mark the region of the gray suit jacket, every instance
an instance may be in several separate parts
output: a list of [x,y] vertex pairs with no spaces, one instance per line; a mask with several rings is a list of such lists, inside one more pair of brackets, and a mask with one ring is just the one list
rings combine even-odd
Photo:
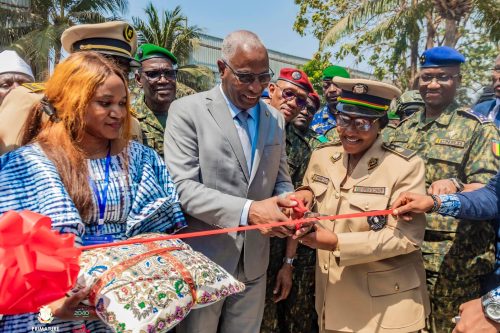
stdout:
[[[218,86],[212,90],[185,97],[175,101],[170,106],[164,141],[165,159],[177,188],[182,206],[188,221],[187,232],[206,230],[221,227],[235,227],[239,225],[242,211],[247,199],[260,200],[293,190],[288,170],[286,158],[284,120],[279,112],[261,101],[257,145],[251,175],[248,170],[242,146],[229,109]],[[185,240],[195,249],[203,253],[230,272],[235,274],[241,253],[244,247],[244,271],[247,279],[252,280],[264,274],[267,268],[269,253],[269,238],[261,235],[259,231],[229,234],[189,239]]]

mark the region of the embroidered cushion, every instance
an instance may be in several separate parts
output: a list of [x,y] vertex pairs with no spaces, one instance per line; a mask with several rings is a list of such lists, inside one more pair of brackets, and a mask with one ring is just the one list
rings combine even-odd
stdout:
[[[243,291],[245,286],[218,265],[180,240],[175,239],[90,250],[82,253],[80,260],[80,273],[73,293],[85,287],[92,287],[87,305],[95,305],[98,316],[117,332],[166,332],[177,324],[194,308],[210,305],[232,294]],[[162,236],[161,234],[144,234],[131,239],[138,239]]]

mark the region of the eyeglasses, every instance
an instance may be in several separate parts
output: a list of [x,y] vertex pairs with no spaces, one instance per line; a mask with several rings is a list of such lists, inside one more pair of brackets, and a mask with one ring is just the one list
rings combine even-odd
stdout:
[[451,80],[455,78],[460,77],[460,74],[448,75],[450,74],[442,74],[434,75],[426,74],[422,74],[419,79],[421,83],[427,84],[431,83],[434,79],[440,84],[445,84],[449,82]]
[[281,88],[277,83],[276,86],[277,87],[282,91],[282,96],[286,101],[290,101],[295,98],[295,102],[297,106],[301,109],[307,106],[307,99],[308,98],[304,99],[298,96],[295,92],[290,89],[286,88]]
[[341,127],[346,128],[354,124],[354,126],[357,130],[365,132],[369,131],[372,127],[375,122],[379,120],[379,118],[372,120],[367,119],[363,118],[352,118],[346,115],[345,115],[338,112],[334,114],[337,122],[337,126]]
[[142,72],[149,81],[159,81],[162,76],[167,80],[176,80],[177,74],[177,70],[173,69],[168,69],[170,70],[160,70],[142,71]]
[[233,69],[225,60],[221,60],[231,71],[237,78],[240,82],[241,83],[246,84],[250,84],[254,82],[256,78],[257,78],[260,84],[268,84],[273,76],[274,76],[274,73],[270,68],[268,72],[258,74],[250,73],[241,73],[234,70]]

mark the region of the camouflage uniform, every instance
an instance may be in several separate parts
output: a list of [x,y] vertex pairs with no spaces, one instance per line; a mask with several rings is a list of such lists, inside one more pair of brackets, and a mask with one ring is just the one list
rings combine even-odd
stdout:
[[313,151],[314,150],[319,146],[319,145],[330,142],[335,142],[339,140],[338,132],[336,128],[337,127],[333,127],[323,133],[322,135],[316,134],[310,138],[309,143]]
[[[422,248],[427,274],[427,281],[431,300],[432,310],[428,325],[429,330],[437,333],[450,332],[453,327],[451,320],[458,312],[459,305],[469,300],[480,297],[480,277],[491,271],[495,260],[494,249],[495,231],[490,221],[480,221],[460,220],[436,214],[427,214],[427,228]],[[391,142],[405,148],[415,150],[426,164],[426,186],[428,187],[435,181],[455,177],[466,183],[485,183],[497,173],[500,165],[499,160],[493,153],[491,146],[492,141],[499,138],[498,131],[491,122],[482,120],[465,109],[458,108],[456,103],[451,103],[436,120],[425,121],[425,113],[420,111],[402,121],[391,136]]]
[[[278,272],[283,265],[282,260],[286,252],[286,239],[274,237],[270,243],[270,261],[267,273],[266,298],[266,304],[261,329],[261,333],[281,333],[304,332],[311,333],[318,332],[316,312],[314,306],[314,291],[316,251],[306,246],[298,244],[294,265],[292,287],[288,298],[277,303],[272,302],[273,290]],[[314,131],[310,130],[304,135],[292,125],[288,124],[286,129],[287,133],[287,152],[289,171],[295,188],[301,185],[312,151],[310,143],[312,136],[316,135]]]
[[163,148],[164,136],[164,126],[160,122],[153,112],[147,106],[144,100],[144,94],[142,93],[137,96],[132,106],[133,112],[134,117],[139,121],[143,134],[143,144],[153,149],[163,158],[164,156]]

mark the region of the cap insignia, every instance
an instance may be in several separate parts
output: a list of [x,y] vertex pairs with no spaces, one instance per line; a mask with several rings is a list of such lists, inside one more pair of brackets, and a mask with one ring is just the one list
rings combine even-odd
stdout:
[[423,54],[422,54],[419,59],[421,65],[425,63],[426,59],[425,55]]
[[128,25],[124,28],[123,35],[124,37],[127,42],[130,42],[133,38],[135,33],[133,28],[129,25]]
[[295,80],[300,80],[302,77],[301,73],[297,71],[294,71],[291,76],[293,76],[291,77]]
[[357,85],[356,83],[352,89],[352,92],[355,94],[366,94],[368,91],[368,87],[367,85],[358,83]]

